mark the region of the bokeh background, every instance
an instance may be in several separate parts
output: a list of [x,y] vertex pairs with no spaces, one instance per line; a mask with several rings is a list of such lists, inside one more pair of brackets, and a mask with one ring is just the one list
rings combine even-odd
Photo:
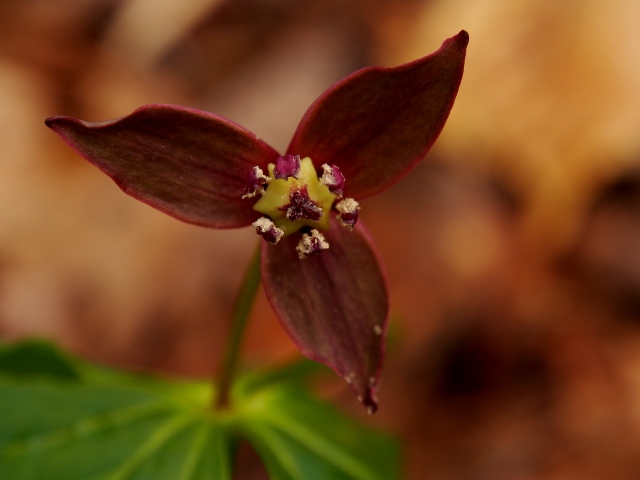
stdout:
[[[610,480],[640,478],[640,3],[635,0],[588,1],[479,0],[0,0],[0,337],[6,341],[35,336],[49,338],[91,360],[115,366],[170,375],[209,376],[217,369],[234,293],[257,238],[250,229],[214,231],[183,224],[127,197],[107,178],[76,155],[42,123],[56,113],[98,121],[125,115],[144,103],[175,103],[218,113],[240,123],[282,151],[308,105],[332,83],[364,65],[393,66],[431,53],[447,38],[465,28],[471,36],[463,85],[445,130],[425,161],[390,190],[363,202],[362,216],[375,238],[388,273],[392,304],[391,339],[380,395],[380,412],[367,417],[340,381],[323,389],[324,395],[349,414],[398,435],[403,443],[405,479]],[[258,298],[243,355],[247,366],[285,361],[298,355],[262,297]],[[252,455],[243,458],[243,479],[266,478]]]

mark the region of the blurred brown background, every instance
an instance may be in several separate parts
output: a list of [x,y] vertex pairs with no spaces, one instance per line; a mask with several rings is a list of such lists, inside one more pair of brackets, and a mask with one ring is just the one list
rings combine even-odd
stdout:
[[[449,122],[427,160],[387,192],[363,202],[362,217],[373,233],[389,274],[392,306],[392,339],[382,384],[380,413],[367,417],[340,381],[326,394],[351,414],[398,434],[403,442],[406,479],[640,479],[640,53],[640,4],[635,0],[541,2],[534,0],[189,0],[0,0],[0,335],[7,341],[29,336],[49,337],[92,360],[133,369],[206,377],[217,367],[233,295],[257,237],[249,230],[214,231],[183,224],[127,197],[107,178],[77,156],[42,123],[46,117],[59,113],[97,121],[121,116],[146,103],[176,103],[215,112],[242,124],[282,151],[308,105],[332,83],[366,64],[393,66],[433,52],[444,39],[465,28],[471,36],[465,77]],[[247,366],[295,358],[295,350],[261,296],[256,306],[246,345]]]

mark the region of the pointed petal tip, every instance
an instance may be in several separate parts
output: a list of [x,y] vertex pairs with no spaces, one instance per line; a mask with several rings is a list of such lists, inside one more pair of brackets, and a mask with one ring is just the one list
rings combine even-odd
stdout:
[[462,30],[453,38],[455,38],[466,45],[468,44],[469,40],[469,35],[467,31],[463,30]]
[[372,386],[365,389],[364,395],[358,395],[358,399],[361,404],[366,408],[368,414],[372,415],[377,412],[378,408],[378,401],[375,392],[376,385]]
[[64,127],[72,124],[83,125],[86,123],[79,119],[69,116],[57,115],[45,119],[45,125],[52,130],[57,133],[61,135],[60,131],[64,129]]
[[58,124],[60,119],[63,119],[67,117],[59,116],[52,116],[46,119],[45,120],[45,125],[49,128],[53,130],[55,130],[56,125]]
[[442,49],[450,48],[461,52],[464,54],[468,45],[469,41],[469,35],[467,31],[461,30],[458,34],[449,38],[444,41],[442,45]]
[[376,414],[378,407],[377,403],[374,402],[364,406],[368,407],[367,408],[367,413],[370,415]]

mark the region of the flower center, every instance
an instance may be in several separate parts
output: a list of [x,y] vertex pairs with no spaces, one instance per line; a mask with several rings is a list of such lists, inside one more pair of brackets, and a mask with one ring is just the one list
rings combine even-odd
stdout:
[[255,204],[253,209],[267,216],[274,222],[275,226],[283,231],[285,236],[297,231],[304,227],[327,230],[329,226],[330,211],[337,198],[336,194],[332,193],[327,185],[323,184],[318,177],[311,159],[307,157],[301,160],[297,159],[299,168],[292,167],[290,156],[283,156],[282,165],[274,164],[269,164],[269,178],[266,190]]
[[330,247],[320,230],[328,230],[331,211],[335,209],[339,225],[352,230],[357,221],[360,207],[355,200],[342,197],[345,179],[338,167],[334,165],[322,165],[323,174],[319,177],[309,156],[303,159],[295,155],[279,156],[275,164],[268,164],[268,176],[257,166],[252,169],[247,179],[246,194],[241,197],[246,199],[260,196],[253,209],[265,215],[252,224],[257,232],[269,243],[276,244],[283,237],[289,235],[302,229],[302,235],[296,249],[301,258],[318,253]]

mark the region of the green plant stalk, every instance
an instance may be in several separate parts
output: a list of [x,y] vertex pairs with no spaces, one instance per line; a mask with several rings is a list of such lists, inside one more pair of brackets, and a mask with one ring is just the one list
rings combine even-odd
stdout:
[[235,301],[230,328],[218,384],[217,394],[214,398],[213,410],[227,409],[230,405],[230,393],[240,354],[241,344],[248,318],[260,284],[260,241],[244,276],[241,286]]

